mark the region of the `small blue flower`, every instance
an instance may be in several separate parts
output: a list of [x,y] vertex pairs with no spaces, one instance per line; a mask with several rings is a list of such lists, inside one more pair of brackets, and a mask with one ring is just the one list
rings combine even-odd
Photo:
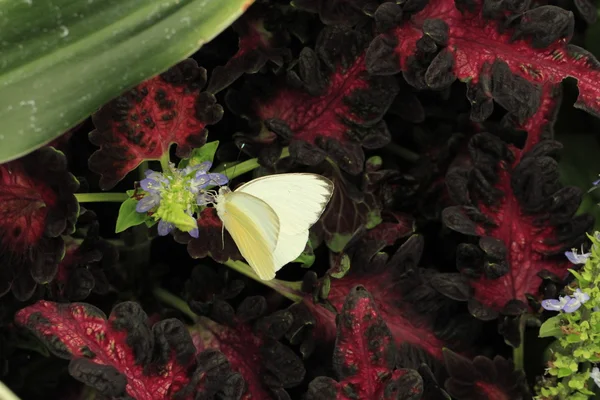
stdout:
[[158,232],[159,236],[164,236],[168,235],[174,228],[176,226],[172,223],[164,221],[165,220],[160,220],[158,224]]
[[136,206],[136,211],[139,213],[145,213],[154,208],[159,206],[160,200],[160,194],[148,192],[143,198],[139,200]]
[[571,313],[582,307],[580,306],[590,299],[590,295],[584,292],[578,287],[574,293],[573,292],[573,297],[569,296],[559,297],[559,299],[546,299],[542,301],[542,307],[547,310],[552,311],[562,311],[567,313]]
[[590,256],[591,256],[591,253],[584,253],[578,254],[578,250],[574,248],[570,251],[565,252],[565,255],[571,263],[576,264],[585,264]]
[[571,301],[571,297],[569,296],[565,296],[563,297],[559,297],[559,299],[547,299],[543,300],[541,304],[543,308],[549,311],[561,311],[566,304],[570,301]]
[[583,303],[587,302],[590,298],[589,294],[582,292],[580,288],[577,288],[575,292],[573,293],[573,297],[583,304]]

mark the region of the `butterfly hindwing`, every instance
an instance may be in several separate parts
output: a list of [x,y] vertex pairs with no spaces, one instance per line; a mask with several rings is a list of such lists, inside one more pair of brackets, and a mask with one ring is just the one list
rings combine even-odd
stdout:
[[244,258],[262,280],[272,280],[275,276],[275,270],[274,254],[277,244],[280,226],[278,217],[269,205],[257,197],[244,193],[233,192],[228,194],[223,200],[224,204],[218,204],[219,215],[223,222],[224,226],[230,234]]

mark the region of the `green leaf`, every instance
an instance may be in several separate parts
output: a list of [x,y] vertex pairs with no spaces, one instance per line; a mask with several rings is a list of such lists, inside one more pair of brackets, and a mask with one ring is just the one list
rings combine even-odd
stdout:
[[329,275],[337,279],[341,279],[342,278],[347,274],[350,269],[351,265],[351,261],[350,258],[347,254],[343,253],[338,263],[333,270],[330,270]]
[[145,222],[147,218],[147,214],[138,213],[136,210],[137,200],[130,198],[122,203],[119,211],[116,224],[115,233],[119,233],[131,227],[141,224]]
[[0,2],[0,55],[0,117],[3,133],[0,137],[0,163],[20,157],[49,142],[74,126],[111,99],[168,68],[192,54],[235,21],[252,4],[252,0],[28,0]]
[[291,262],[299,263],[303,264],[300,266],[303,268],[310,268],[313,264],[315,260],[314,250],[313,249],[310,239],[307,243],[305,250],[293,261]]
[[543,323],[540,327],[539,337],[560,337],[564,335],[560,328],[561,315],[557,315],[557,316],[550,318]]
[[577,343],[581,341],[583,339],[577,334],[571,334],[567,335],[566,339],[568,343]]
[[322,299],[327,299],[328,296],[331,288],[331,283],[330,278],[326,276],[322,279],[320,288],[319,289],[319,297]]
[[213,141],[193,150],[189,158],[190,159],[182,159],[179,164],[178,168],[183,168],[189,165],[191,166],[195,165],[200,164],[207,161],[213,162],[215,154],[219,144],[219,141]]
[[562,378],[570,375],[574,372],[571,369],[567,368],[560,368],[558,372],[558,378]]

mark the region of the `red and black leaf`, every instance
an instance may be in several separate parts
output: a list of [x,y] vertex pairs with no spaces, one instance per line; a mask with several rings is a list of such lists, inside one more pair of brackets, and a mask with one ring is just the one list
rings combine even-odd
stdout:
[[325,211],[313,229],[319,238],[323,239],[331,250],[338,252],[342,250],[346,244],[357,231],[376,226],[380,222],[383,205],[379,200],[384,196],[376,196],[379,189],[386,191],[385,187],[391,178],[397,175],[395,171],[391,171],[391,175],[371,173],[363,174],[361,183],[357,184],[335,164],[327,162],[323,164],[322,174],[330,179],[334,184],[334,191],[331,199]]
[[[196,314],[209,317],[211,319],[221,323],[232,324],[235,316],[235,311],[227,302],[241,293],[245,286],[244,281],[237,279],[226,279],[227,269],[220,268],[216,271],[206,266],[200,265],[194,268],[189,279],[185,285],[186,296],[189,306]],[[259,307],[261,312],[252,317],[259,317],[265,310]],[[244,318],[245,320],[249,317],[245,314]]]
[[289,145],[291,160],[306,165],[317,165],[328,156],[344,170],[352,174],[358,174],[363,168],[365,158],[363,149],[379,149],[390,141],[390,135],[385,122],[381,120],[399,89],[394,77],[371,76],[367,73],[364,61],[366,47],[371,35],[364,31],[327,27],[320,32],[315,49],[303,48],[294,69],[289,70],[285,80],[278,78],[254,77],[240,91],[230,90],[227,95],[227,103],[234,112],[247,118],[257,126],[257,135],[236,135],[236,142],[244,145],[245,150],[258,157],[263,165],[272,166],[279,158],[283,146]]
[[[306,326],[297,326],[299,343],[311,334],[318,342],[329,343],[333,341],[335,313],[341,310],[346,297],[356,285],[364,286],[370,293],[397,346],[406,357],[401,357],[402,366],[417,368],[423,363],[429,364],[438,377],[443,377],[442,349],[447,347],[462,351],[473,351],[472,341],[476,340],[479,327],[475,320],[461,309],[460,303],[449,298],[465,302],[470,296],[468,282],[459,274],[439,273],[434,270],[418,267],[424,244],[423,238],[417,235],[410,237],[391,257],[381,251],[395,234],[382,232],[375,234],[367,234],[361,238],[353,240],[344,252],[349,258],[350,272],[337,280],[333,275],[317,280],[313,273],[308,273],[302,288],[309,292],[301,306],[295,306],[293,312],[298,315],[295,319]],[[390,230],[384,224],[373,229]],[[333,257],[334,261],[339,259],[340,255]]]
[[0,297],[11,291],[18,300],[25,301],[32,296],[38,284],[47,284],[53,280],[57,272],[59,263],[64,255],[65,247],[62,235],[73,233],[79,210],[79,206],[74,194],[80,185],[73,175],[68,172],[65,155],[51,147],[44,147],[22,158],[0,165],[0,240],[2,248],[0,258]]
[[294,0],[293,4],[295,8],[305,11],[318,14],[322,22],[327,25],[353,26],[358,24],[367,20],[369,16],[377,9],[381,1],[379,0]]
[[398,368],[396,356],[396,346],[390,330],[379,313],[374,300],[364,287],[358,286],[351,289],[336,320],[337,332],[333,357],[333,368],[337,380],[323,376],[314,379],[309,385],[307,400],[326,399],[348,400],[353,399],[420,399],[423,391],[423,380],[416,370]]
[[408,83],[420,89],[438,89],[448,86],[455,78],[469,84],[468,96],[473,105],[472,119],[482,121],[491,115],[494,100],[521,121],[534,114],[540,106],[539,96],[543,88],[553,89],[569,76],[578,81],[579,97],[574,106],[600,116],[600,97],[596,83],[600,77],[600,63],[586,50],[568,43],[572,35],[574,22],[572,13],[554,6],[543,6],[527,10],[531,2],[514,3],[509,1],[490,2],[478,0],[430,0],[422,10],[408,19],[400,17],[407,11],[400,5],[385,3],[381,6],[386,12],[375,12],[376,25],[382,33],[372,42],[367,52],[366,63],[369,73],[387,75],[402,72]]
[[571,264],[564,256],[563,252],[584,242],[586,231],[592,228],[593,220],[589,215],[575,215],[581,201],[581,190],[574,187],[565,187],[560,183],[556,155],[562,146],[556,141],[544,140],[534,145],[527,151],[521,151],[488,133],[474,135],[469,144],[472,166],[451,169],[447,177],[448,189],[456,206],[449,207],[443,211],[444,224],[452,229],[464,234],[479,237],[478,245],[463,243],[457,250],[457,266],[470,283],[474,296],[468,301],[472,315],[485,320],[494,318],[501,312],[512,316],[527,310],[527,300],[539,298],[544,279],[553,276],[560,280],[566,278]]
[[187,157],[193,148],[201,147],[206,141],[207,133],[206,126],[217,123],[223,115],[223,110],[212,94],[201,91],[206,82],[206,70],[198,66],[195,60],[186,59],[163,73],[142,83],[136,87],[106,104],[91,117],[96,129],[90,133],[90,141],[101,148],[89,158],[89,169],[101,175],[100,186],[103,190],[110,189],[143,161],[159,159],[168,149],[173,142],[177,144],[176,153],[178,157]]
[[239,35],[238,50],[224,66],[217,66],[212,72],[206,91],[215,94],[226,88],[245,73],[252,74],[259,72],[269,61],[279,67],[291,59],[291,52],[285,48],[289,40],[289,35],[283,30],[270,30],[267,26],[274,25],[270,23],[272,19],[279,17],[277,4],[261,3],[255,3],[242,17],[233,24],[232,29]]
[[65,237],[66,247],[65,257],[60,263],[56,278],[50,287],[53,297],[59,300],[80,301],[86,298],[91,292],[103,295],[110,291],[110,284],[105,273],[109,268],[113,268],[117,262],[119,254],[117,248],[99,236],[99,224],[95,222],[90,225],[82,242],[69,237]]
[[181,321],[174,319],[163,320],[150,327],[147,316],[137,303],[125,302],[115,306],[108,320],[101,310],[91,305],[83,303],[59,304],[46,301],[41,301],[19,311],[16,316],[16,323],[29,329],[59,358],[70,359],[69,372],[74,378],[94,388],[103,394],[118,398],[130,397],[141,400],[169,399],[173,398],[192,399],[202,393],[209,396],[223,390],[230,384],[228,380],[233,374],[229,369],[226,358],[218,352],[205,352],[197,355],[189,333]]
[[303,381],[306,372],[303,363],[293,350],[278,341],[289,329],[292,324],[292,315],[286,311],[280,311],[265,317],[255,319],[266,311],[266,300],[260,296],[254,296],[244,299],[235,309],[225,301],[214,302],[210,313],[225,324],[220,324],[205,317],[199,317],[197,324],[190,330],[197,351],[217,350],[226,355],[233,370],[244,378],[246,385],[242,398],[271,399],[288,398],[285,389],[295,387]]
[[452,397],[457,400],[485,399],[504,400],[526,400],[531,398],[528,389],[524,371],[515,370],[513,362],[496,355],[493,360],[483,356],[478,356],[471,360],[446,349],[444,353],[445,363],[450,376],[445,383],[445,388]]

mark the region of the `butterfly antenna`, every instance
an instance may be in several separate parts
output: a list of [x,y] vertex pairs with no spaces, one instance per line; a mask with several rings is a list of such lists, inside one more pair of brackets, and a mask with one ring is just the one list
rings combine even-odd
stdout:
[[238,163],[239,165],[239,161],[241,154],[243,147],[244,149],[245,143],[242,143],[240,147],[236,161],[236,165],[235,163],[234,168],[231,174],[233,176],[235,176],[235,171],[237,167]]

